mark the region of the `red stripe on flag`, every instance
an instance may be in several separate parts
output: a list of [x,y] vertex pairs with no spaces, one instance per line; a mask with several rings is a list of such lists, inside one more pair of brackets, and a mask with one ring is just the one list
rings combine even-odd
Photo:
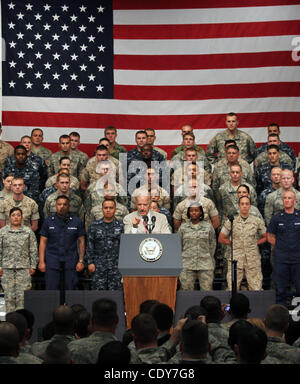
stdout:
[[226,2],[223,0],[188,0],[184,1],[178,0],[161,0],[157,1],[149,0],[125,0],[113,0],[113,9],[117,10],[152,9],[179,9],[204,8],[226,8],[247,7],[270,6],[276,6],[295,5],[300,4],[299,0],[230,0],[226,0]]
[[300,96],[300,82],[279,82],[277,83],[238,84],[205,85],[185,86],[142,86],[116,85],[114,88],[114,99],[139,100],[196,100],[219,99],[242,98],[280,97],[295,97]]
[[238,68],[250,68],[276,66],[298,66],[299,62],[293,61],[291,55],[291,51],[284,51],[280,52],[267,52],[245,53],[217,54],[193,55],[114,55],[114,69],[143,70],[178,70],[201,69],[215,69]]
[[[113,125],[118,129],[132,129],[136,130],[145,129],[145,127],[153,127],[157,130],[178,129],[184,124],[190,123],[194,129],[216,129],[225,127],[225,114],[179,115],[159,116],[143,115],[126,115],[92,114],[60,113],[32,112],[4,111],[3,116],[2,125],[5,126],[55,127],[80,128],[96,128],[94,129],[104,128],[109,125]],[[272,112],[250,113],[238,113],[239,121],[239,127],[266,127],[272,122],[276,122],[281,126],[300,126],[300,112]]]
[[132,39],[136,40],[143,39],[196,39],[219,38],[244,37],[269,36],[290,35],[297,35],[299,32],[299,20],[290,20],[286,21],[251,22],[239,23],[206,24],[176,25],[114,25],[114,39]]

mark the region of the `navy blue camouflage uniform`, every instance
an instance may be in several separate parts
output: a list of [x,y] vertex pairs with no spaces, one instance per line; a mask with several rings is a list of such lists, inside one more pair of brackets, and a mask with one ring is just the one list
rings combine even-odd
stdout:
[[265,189],[272,186],[272,182],[270,177],[272,168],[276,167],[280,167],[282,169],[287,169],[291,170],[291,166],[288,164],[283,162],[279,162],[279,164],[275,166],[272,166],[269,162],[268,164],[264,164],[257,168],[256,171],[255,176],[257,185],[256,190],[258,195]]
[[118,269],[119,251],[121,234],[124,233],[124,225],[116,219],[109,223],[105,222],[103,218],[92,223],[88,229],[86,253],[86,259],[89,265],[94,263],[95,267],[95,271],[92,280],[92,289],[97,290],[122,290],[121,275]]
[[[278,145],[279,150],[285,152],[291,159],[293,163],[293,170],[295,170],[296,164],[296,157],[293,149],[287,144],[281,141],[279,147]],[[267,151],[268,147],[268,143],[264,143],[258,148],[257,149],[256,153],[256,157],[263,152]]]

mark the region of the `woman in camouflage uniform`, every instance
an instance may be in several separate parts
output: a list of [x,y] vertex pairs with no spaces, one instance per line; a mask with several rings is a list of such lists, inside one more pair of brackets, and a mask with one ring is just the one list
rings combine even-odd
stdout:
[[24,308],[24,291],[31,289],[31,277],[35,272],[36,266],[38,261],[37,242],[33,231],[29,227],[22,225],[22,209],[15,207],[10,210],[9,217],[10,223],[0,230],[0,276],[2,276],[2,285],[5,295],[6,313]]
[[204,220],[204,212],[202,206],[197,202],[191,204],[188,209],[187,214],[189,221],[181,225],[178,232],[180,234],[182,246],[182,255],[183,269],[180,275],[181,289],[184,290],[193,290],[196,278],[198,278],[201,290],[212,290],[212,286],[214,275],[214,271],[215,263],[214,256],[216,245],[216,238],[214,229],[209,221]]

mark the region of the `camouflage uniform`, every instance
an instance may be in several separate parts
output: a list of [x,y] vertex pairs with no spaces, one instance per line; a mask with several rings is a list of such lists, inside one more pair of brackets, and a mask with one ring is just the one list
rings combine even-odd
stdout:
[[16,177],[20,177],[24,179],[24,183],[26,187],[24,191],[24,194],[37,202],[40,194],[42,190],[42,181],[41,181],[37,163],[33,163],[28,157],[25,162],[25,167],[21,169],[17,168],[15,158],[10,158],[5,160],[5,163],[3,173],[3,178],[12,173]]
[[89,159],[89,157],[86,153],[81,151],[77,149],[73,150],[71,150],[72,153],[78,157],[82,165],[82,170],[85,167]]
[[0,203],[0,220],[5,220],[7,224],[9,221],[9,213],[12,208],[17,207],[21,209],[23,214],[23,222],[24,226],[27,226],[31,228],[31,222],[37,220],[40,218],[38,210],[38,206],[36,202],[28,197],[24,195],[22,200],[14,200],[12,195],[8,197]]
[[[105,196],[104,192],[105,190],[103,185],[104,184],[97,181],[89,185],[87,192],[87,196],[84,202],[84,205],[88,216],[92,208],[99,205],[102,205]],[[115,183],[116,194],[116,201],[125,206],[126,208],[128,202],[126,193],[125,192],[121,185],[117,183]]]
[[[176,155],[181,152],[184,152],[184,146],[183,144],[179,146],[174,149],[171,155],[171,159]],[[199,154],[205,155],[205,150],[201,147],[198,145],[193,146],[195,147]]]
[[176,352],[176,348],[172,341],[169,340],[163,344],[159,347],[154,347],[144,348],[137,350],[131,351],[131,357],[130,364],[161,364],[167,362],[168,364],[170,359]]
[[[79,217],[81,221],[84,221],[84,216],[85,212],[83,204],[81,199],[75,192],[70,190],[68,196],[70,204],[70,208],[69,211],[70,215],[75,215]],[[46,218],[56,213],[56,198],[62,194],[57,190],[57,191],[48,196],[45,203],[43,211],[45,219]]]
[[[170,203],[170,196],[168,192],[164,189],[158,185],[153,187],[154,189],[158,189],[160,196],[159,200],[158,201],[159,206],[163,207],[169,210],[171,206]],[[137,209],[136,204],[136,197],[140,195],[146,195],[151,191],[148,191],[148,184],[146,184],[136,189],[133,193],[131,197],[131,207],[132,211]]]
[[[188,193],[186,189],[187,189],[185,185],[182,185],[175,191],[174,192],[173,202],[174,208],[181,202],[188,197]],[[208,185],[201,183],[201,187],[200,187],[202,190],[203,196],[211,200],[215,203],[215,197],[212,190]]]
[[[70,175],[70,188],[71,188],[75,191],[79,191],[80,186],[79,181],[77,178],[72,175]],[[47,188],[55,184],[56,183],[57,175],[52,175],[54,176],[49,177],[46,182],[45,184],[45,188]]]
[[183,269],[180,275],[181,288],[184,290],[194,290],[194,285],[196,278],[198,278],[201,290],[212,290],[212,286],[214,275],[214,269],[215,265],[214,254],[216,247],[216,237],[214,229],[208,221],[201,221],[195,225],[188,221],[180,226],[178,233],[180,234],[182,246],[182,259]]
[[[183,166],[184,162],[186,162],[185,158],[185,154],[184,152],[180,152],[172,158],[171,163],[172,168],[173,166],[174,171]],[[204,155],[198,152],[197,162],[199,162],[203,161],[203,166],[204,170],[210,174],[212,169],[211,165],[205,156],[205,153]]]
[[[269,162],[268,154],[266,150],[265,152],[263,152],[259,155],[256,158],[254,162],[254,170],[265,164],[268,164]],[[279,151],[280,153],[279,158],[279,162],[288,165],[288,169],[293,169],[291,170],[295,171],[294,165],[292,160],[285,152],[281,151]]]
[[162,149],[159,147],[154,146],[153,149],[158,152],[163,156],[166,161],[167,159],[167,152],[166,152]]
[[291,166],[287,163],[282,162],[280,161],[278,165],[273,166],[269,163],[265,163],[262,165],[258,167],[256,167],[255,178],[256,176],[257,188],[257,194],[259,194],[265,189],[269,187],[271,187],[272,183],[271,178],[271,172],[272,168],[276,167],[280,167],[282,169],[290,169],[291,171]]
[[8,193],[7,193],[3,190],[1,190],[0,193],[0,202],[2,202],[4,200],[8,197],[12,195],[12,192]]
[[209,337],[212,336],[221,344],[227,346],[228,344],[228,340],[229,334],[228,330],[226,330],[220,325],[222,324],[214,323],[208,323],[207,325],[208,327]]
[[[188,180],[188,176],[186,172],[186,169],[189,162],[185,161],[184,161],[182,165],[182,166],[177,168],[172,175],[171,180],[171,185],[175,186],[175,188],[182,185],[184,182]],[[211,186],[211,174],[205,170],[204,171],[203,169],[204,173],[203,181],[206,185]],[[199,180],[201,176],[197,175],[197,179],[199,176]]]
[[[294,170],[296,166],[296,157],[293,149],[287,144],[281,141],[280,142],[279,149],[281,152],[285,152],[290,158],[292,160],[292,164]],[[267,151],[268,147],[268,143],[264,143],[258,148],[257,149],[257,156],[266,151]]]
[[[82,171],[80,179],[89,185],[96,181],[100,178],[102,177],[96,170],[99,163],[96,157],[92,157],[87,163],[85,168]],[[122,170],[120,173],[119,161],[110,155],[108,159],[113,170],[113,174],[115,178],[114,182],[120,182],[121,179],[122,181]]]
[[89,336],[81,339],[75,340],[69,343],[68,347],[71,353],[71,357],[74,361],[75,364],[96,364],[98,357],[99,352],[102,346],[111,341],[115,341],[118,339],[112,333],[108,333],[104,332],[96,331]]
[[119,160],[119,154],[122,153],[126,153],[127,151],[127,149],[125,147],[121,145],[116,142],[115,143],[114,148],[110,151],[110,155],[118,160]]
[[43,363],[42,359],[40,359],[37,357],[29,353],[27,353],[19,352],[19,356],[15,359],[17,360],[19,364],[41,364]]
[[37,241],[33,232],[30,228],[23,226],[16,230],[12,229],[10,224],[0,229],[0,268],[3,269],[2,286],[5,293],[6,313],[24,308],[24,291],[31,289],[31,277],[29,273],[29,269],[36,269],[38,261]]
[[[233,186],[230,181],[224,183],[219,189],[218,193],[217,204],[218,210],[220,214],[222,222],[224,222],[224,219],[230,214],[234,214],[237,208],[235,208],[238,204],[238,199],[237,192],[238,186]],[[255,206],[257,205],[257,197],[255,189],[248,183],[243,183],[249,187],[251,200],[251,204]]]
[[[234,217],[233,226],[233,259],[238,261],[237,264],[237,289],[239,289],[245,271],[247,281],[250,290],[262,290],[262,283],[261,260],[257,243],[262,234],[266,233],[266,228],[263,221],[255,216],[249,215],[247,219],[243,219],[240,215]],[[226,254],[228,261],[227,282],[229,290],[231,290],[231,253],[230,246],[226,246]],[[227,219],[221,231],[225,236],[229,236],[231,229],[231,223]]]
[[[266,199],[264,211],[264,216],[267,227],[268,226],[270,222],[272,216],[276,215],[278,213],[282,210],[284,209],[283,202],[282,203],[283,190],[284,189],[280,188],[279,189],[269,194]],[[300,192],[293,188],[292,189],[296,196],[296,200],[295,209],[300,209]]]
[[8,143],[2,140],[0,140],[0,170],[2,175],[2,173],[4,168],[4,164],[6,159],[14,154],[14,148]]
[[20,364],[22,363],[18,362],[16,357],[8,356],[0,356],[0,365],[5,364],[5,365],[10,364]]
[[59,170],[59,162],[61,158],[66,156],[69,157],[70,161],[71,161],[70,174],[74,176],[79,179],[81,173],[83,169],[84,168],[82,163],[78,154],[72,151],[71,150],[69,155],[67,155],[61,151],[59,151],[53,154],[52,154],[49,166],[48,167],[48,177],[50,177],[57,174]]
[[259,194],[258,199],[258,208],[264,218],[264,213],[265,203],[268,195],[277,190],[271,186],[265,189]]
[[52,151],[45,147],[41,145],[42,146],[37,147],[37,148],[33,146],[32,147],[31,151],[36,155],[40,156],[45,162],[47,166],[49,166],[51,158],[53,154]]
[[97,290],[122,290],[121,275],[118,269],[120,238],[122,233],[124,233],[124,225],[116,219],[110,223],[106,223],[103,218],[98,221],[93,222],[89,228],[87,238],[86,259],[89,264],[95,264],[95,271],[93,275],[92,289]]
[[31,348],[31,352],[32,354],[40,359],[44,359],[46,350],[50,343],[54,341],[59,341],[66,345],[75,340],[74,336],[68,335],[55,334],[51,339],[40,342],[36,342],[32,344]]
[[226,157],[225,152],[225,141],[231,139],[235,140],[237,145],[239,149],[240,157],[250,163],[255,159],[256,153],[256,146],[252,138],[246,133],[238,129],[236,135],[232,137],[228,132],[226,128],[225,130],[217,134],[214,138],[210,140],[206,150],[206,156],[208,160],[212,163],[214,163],[221,159]]
[[[215,164],[214,169],[212,176],[212,183],[211,187],[216,197],[219,187],[222,186],[226,182],[230,181],[230,177],[229,173],[230,169],[229,165],[228,167],[227,158],[219,160],[218,164]],[[243,175],[242,177],[241,184],[246,183],[252,185],[255,189],[256,185],[256,181],[252,170],[248,162],[240,158],[238,161],[242,168]]]
[[[86,216],[86,230],[87,232],[89,226],[95,221],[99,220],[103,218],[102,205],[103,204],[96,206],[95,205],[92,209]],[[122,223],[124,218],[129,212],[127,208],[123,205],[117,202],[116,203],[116,209],[115,218]]]
[[187,216],[187,212],[188,208],[191,204],[195,202],[199,202],[202,205],[204,213],[204,220],[211,222],[211,219],[216,216],[218,216],[218,211],[215,206],[215,205],[211,200],[204,197],[202,197],[198,200],[191,200],[187,198],[178,204],[173,214],[173,218],[182,222],[182,223],[186,223],[189,220]]
[[268,336],[268,341],[266,351],[267,349],[268,356],[275,358],[279,360],[281,364],[300,364],[300,349],[289,345],[283,341],[280,337],[274,337]]

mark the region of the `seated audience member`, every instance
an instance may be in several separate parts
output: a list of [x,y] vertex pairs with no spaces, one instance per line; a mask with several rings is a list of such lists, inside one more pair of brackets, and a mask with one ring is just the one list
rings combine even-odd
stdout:
[[48,149],[41,145],[43,141],[43,133],[42,129],[38,128],[34,128],[31,132],[31,137],[32,147],[31,149],[34,154],[39,156],[43,159],[45,160],[47,167],[50,163],[52,152]]
[[208,328],[209,336],[212,335],[218,341],[223,345],[226,345],[228,341],[228,331],[224,329],[221,325],[221,321],[222,321],[225,315],[221,302],[217,297],[213,296],[205,296],[200,302],[200,306],[204,311],[206,321]]
[[230,322],[222,323],[222,327],[223,327],[228,330],[231,326],[233,324],[237,321],[241,319],[247,319],[248,315],[251,311],[250,307],[250,303],[248,297],[241,293],[235,293],[231,298],[229,303],[230,307],[228,313],[231,318]]
[[60,305],[55,309],[53,313],[54,335],[50,340],[46,340],[41,342],[36,342],[32,344],[31,352],[36,356],[44,360],[46,350],[49,344],[54,341],[60,341],[67,345],[74,340],[74,335],[75,317],[74,313],[71,308],[65,305]]
[[237,349],[236,348],[237,358],[237,362],[240,364],[259,364],[265,359],[266,355],[267,337],[265,332],[256,326],[252,326],[251,328],[246,328],[242,330],[239,335]]
[[33,313],[27,309],[18,309],[20,310],[16,310],[16,312],[24,316],[26,320],[27,324],[27,326],[25,334],[25,341],[23,345],[20,349],[21,352],[24,352],[31,353],[31,345],[29,341],[31,339],[33,331],[33,329],[35,321],[35,317]]
[[0,322],[0,364],[18,364],[17,358],[19,353],[19,334],[17,328],[12,323],[6,322]]
[[62,170],[67,171],[66,173],[70,176],[70,188],[75,191],[79,191],[80,183],[79,185],[79,180],[74,176],[70,174],[71,160],[67,157],[61,157],[59,161],[59,167],[58,172],[54,175],[48,178],[45,184],[45,188],[51,187],[51,186],[55,184],[57,180],[57,176],[61,173]]
[[117,130],[115,127],[111,126],[107,126],[104,131],[104,135],[109,141],[109,149],[110,155],[114,157],[119,160],[119,157],[120,153],[126,153],[127,151],[125,147],[121,145],[116,142],[117,134]]
[[88,337],[90,334],[90,325],[91,315],[88,311],[84,310],[85,311],[82,311],[78,314],[77,319],[75,325],[75,329],[74,333],[76,338],[81,338]]
[[284,306],[279,304],[275,304],[270,306],[267,310],[266,316],[264,322],[266,327],[266,331],[268,338],[267,351],[269,356],[276,358],[280,361],[281,364],[300,364],[300,349],[296,347],[287,344],[284,340],[283,336],[289,325],[289,313],[288,309]]
[[17,328],[19,336],[19,354],[17,358],[16,358],[19,364],[41,364],[42,360],[38,358],[29,352],[24,351],[24,347],[26,342],[26,333],[27,325],[26,318],[21,314],[15,311],[14,312],[10,312],[6,314],[6,321],[12,324]]
[[71,358],[74,360],[75,364],[95,364],[97,360],[100,348],[108,342],[117,340],[115,333],[118,322],[117,308],[116,304],[113,300],[102,298],[95,301],[92,306],[91,327],[92,332],[90,336],[73,341],[67,346],[71,352]]
[[159,333],[157,337],[157,345],[159,346],[163,344],[167,341],[168,341],[171,335],[170,330],[173,324],[174,314],[172,309],[166,304],[162,303],[157,303],[159,304],[154,305],[151,310],[150,313],[153,317],[156,322]]
[[0,202],[7,198],[8,197],[12,195],[11,185],[12,183],[13,178],[14,180],[14,175],[12,174],[7,174],[5,178],[3,178],[3,188],[0,192]]
[[170,227],[170,231],[172,232],[172,228],[173,222],[172,217],[170,211],[163,207],[160,207],[159,203],[157,201],[153,201],[153,195],[151,195],[151,199],[150,210],[154,211],[158,213],[163,214],[165,215],[168,221],[168,223]]
[[116,340],[117,341],[111,341],[102,346],[99,352],[98,357],[96,364],[106,366],[120,366],[129,365],[131,357],[131,353],[129,348],[121,342]]
[[[193,129],[191,125],[189,124],[184,124],[181,128],[182,144],[174,149],[171,155],[171,159],[180,152],[181,152],[185,149],[184,148],[183,138],[186,133],[193,133]],[[196,148],[199,153],[205,155],[205,153],[204,149],[197,145],[196,144]]]
[[70,355],[70,352],[67,346],[64,342],[57,340],[53,340],[55,341],[51,341],[47,347],[45,352],[43,364],[49,364],[62,365],[73,364],[73,362]]

